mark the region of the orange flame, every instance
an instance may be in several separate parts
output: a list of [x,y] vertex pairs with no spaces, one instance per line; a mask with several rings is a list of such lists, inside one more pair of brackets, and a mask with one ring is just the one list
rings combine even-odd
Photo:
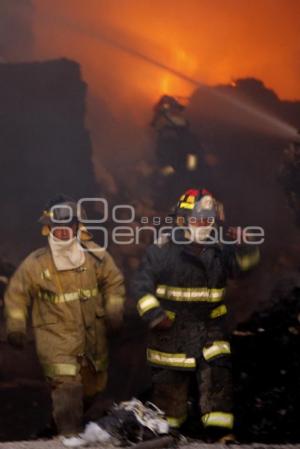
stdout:
[[[92,90],[105,97],[115,111],[115,105],[111,95],[118,96],[118,104],[126,107],[131,106],[133,102],[154,101],[163,93],[186,96],[191,94],[193,86],[171,74],[106,45],[93,37],[94,31],[108,30],[112,29],[120,32],[119,40],[127,42],[129,46],[188,75],[209,83],[229,82],[233,78],[252,76],[260,78],[268,85],[278,91],[280,95],[292,98],[300,97],[300,87],[298,75],[299,67],[296,56],[300,53],[300,44],[297,19],[300,13],[300,3],[296,0],[271,0],[246,2],[228,1],[225,8],[223,0],[212,2],[202,2],[191,0],[184,4],[173,0],[142,2],[138,0],[120,1],[89,0],[85,2],[78,0],[45,0],[41,2],[34,0],[37,11],[36,30],[37,40],[36,53],[37,57],[48,57],[65,56],[78,60],[82,65],[85,77]],[[75,25],[72,29],[67,25],[71,23]],[[85,33],[92,29],[92,34]]]

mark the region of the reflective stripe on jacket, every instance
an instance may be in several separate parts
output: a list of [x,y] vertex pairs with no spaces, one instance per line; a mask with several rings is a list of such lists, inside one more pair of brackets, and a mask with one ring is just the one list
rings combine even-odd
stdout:
[[[217,245],[186,245],[166,239],[162,245],[153,245],[149,247],[138,271],[133,281],[133,295],[136,302],[139,315],[148,323],[151,329],[147,354],[147,360],[151,365],[176,369],[195,369],[197,360],[203,359],[210,363],[217,358],[230,356],[230,346],[227,340],[224,319],[228,311],[224,301],[226,284],[229,277],[235,277],[241,270],[241,261],[245,257],[249,257],[249,250],[243,248],[241,253],[238,247]],[[156,325],[167,317],[171,317],[172,325],[167,329],[160,330]],[[258,250],[250,248],[250,253]]]
[[23,262],[12,277],[5,295],[5,311],[7,323],[7,332],[26,332],[26,326],[28,319],[29,306],[32,305],[32,321],[35,337],[38,356],[46,374],[51,377],[57,375],[75,375],[79,368],[78,359],[84,355],[88,358],[98,372],[107,368],[106,320],[111,312],[122,314],[125,293],[123,277],[108,252],[98,247],[97,258],[87,251],[84,265],[77,269],[64,271],[57,271],[53,262],[49,247],[45,247],[30,254]]

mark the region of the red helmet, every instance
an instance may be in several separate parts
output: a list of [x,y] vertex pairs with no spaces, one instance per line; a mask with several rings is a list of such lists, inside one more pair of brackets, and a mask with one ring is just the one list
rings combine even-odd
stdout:
[[224,221],[224,213],[222,204],[217,202],[213,195],[205,188],[198,189],[188,189],[185,193],[181,195],[176,207],[176,217],[183,217],[185,222],[190,221],[191,217],[194,220],[195,224],[207,224],[207,221],[211,223],[217,221],[217,220]]

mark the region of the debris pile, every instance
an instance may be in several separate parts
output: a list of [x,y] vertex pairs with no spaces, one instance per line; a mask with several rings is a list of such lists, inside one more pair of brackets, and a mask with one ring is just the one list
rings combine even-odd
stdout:
[[235,396],[238,438],[242,441],[253,441],[273,443],[295,443],[300,441],[300,428],[299,424],[300,406],[300,288],[295,288],[288,294],[283,296],[275,294],[276,299],[263,311],[254,313],[248,321],[238,326],[233,336],[234,365],[235,385],[236,389]]
[[126,446],[143,441],[151,440],[161,435],[167,435],[169,432],[169,425],[164,417],[164,413],[153,404],[148,402],[145,405],[140,401],[134,398],[132,400],[120,403],[115,405],[108,411],[107,415],[94,422],[90,422],[85,428],[84,432],[77,437],[65,438],[63,441],[64,446],[72,448],[86,446],[92,443],[112,443],[117,446],[121,444]]

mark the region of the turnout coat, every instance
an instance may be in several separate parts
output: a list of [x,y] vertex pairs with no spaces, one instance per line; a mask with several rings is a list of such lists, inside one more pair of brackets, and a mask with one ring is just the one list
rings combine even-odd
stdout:
[[115,314],[121,314],[125,295],[123,277],[108,252],[89,241],[90,249],[86,252],[85,263],[77,269],[58,271],[55,266],[49,246],[39,249],[30,254],[23,262],[10,280],[5,297],[5,310],[7,322],[7,332],[26,332],[26,324],[30,315],[34,332],[38,356],[44,369],[45,375],[50,377],[70,375],[74,376],[78,374],[80,367],[80,359],[85,356],[97,371],[107,370],[107,360],[106,319]]

